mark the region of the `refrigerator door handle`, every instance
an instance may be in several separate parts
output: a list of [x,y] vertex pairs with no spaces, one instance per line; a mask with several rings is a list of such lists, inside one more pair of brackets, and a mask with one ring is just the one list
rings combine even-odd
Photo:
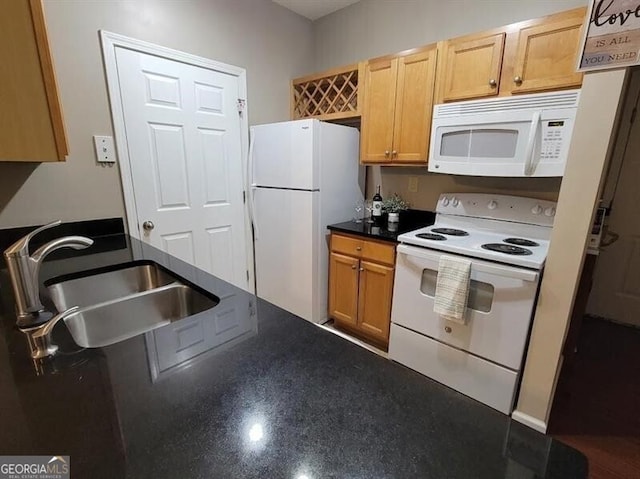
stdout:
[[258,239],[258,229],[255,217],[255,192],[256,186],[253,180],[254,155],[255,137],[255,131],[251,131],[247,167],[247,189],[249,196],[248,202],[247,202],[250,221],[253,228],[254,241]]

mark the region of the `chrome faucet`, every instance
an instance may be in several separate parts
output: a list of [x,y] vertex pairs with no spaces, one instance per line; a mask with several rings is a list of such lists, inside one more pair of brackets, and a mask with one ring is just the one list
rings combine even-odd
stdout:
[[14,293],[16,303],[17,325],[21,328],[28,328],[47,321],[52,318],[50,314],[44,314],[44,307],[40,301],[39,288],[39,276],[40,266],[45,257],[57,249],[68,247],[78,250],[86,248],[94,244],[91,239],[80,236],[68,236],[53,240],[36,250],[33,255],[29,255],[29,242],[38,233],[61,224],[60,219],[36,229],[19,240],[7,249],[4,253]]

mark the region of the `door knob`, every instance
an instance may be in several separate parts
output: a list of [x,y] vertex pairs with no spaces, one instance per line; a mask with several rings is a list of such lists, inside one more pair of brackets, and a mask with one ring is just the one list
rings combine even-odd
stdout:
[[145,231],[149,231],[153,230],[155,226],[153,222],[151,221],[145,221],[143,224],[143,228]]
[[351,267],[353,270],[357,269],[357,266],[356,265],[352,265]]
[[489,85],[492,87],[496,87],[497,85],[497,81],[494,79],[490,79],[489,81]]
[[393,157],[397,156],[397,151],[395,150],[392,151],[392,155]]
[[385,152],[385,157],[388,157],[390,153],[389,149],[388,151],[387,149]]
[[514,78],[514,82],[518,85],[522,84],[523,80],[521,76],[515,76]]

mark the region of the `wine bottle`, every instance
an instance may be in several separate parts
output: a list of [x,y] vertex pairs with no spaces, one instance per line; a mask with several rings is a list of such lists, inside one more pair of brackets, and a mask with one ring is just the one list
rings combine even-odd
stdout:
[[380,193],[380,185],[377,185],[377,190],[375,194],[372,199],[372,217],[373,221],[377,224],[381,224],[383,205],[383,199]]

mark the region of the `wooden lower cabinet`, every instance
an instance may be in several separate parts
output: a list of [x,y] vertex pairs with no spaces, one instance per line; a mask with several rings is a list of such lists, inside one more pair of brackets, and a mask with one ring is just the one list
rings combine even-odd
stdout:
[[335,321],[355,327],[357,325],[359,274],[359,259],[331,252],[330,257],[329,314]]
[[394,272],[394,268],[365,261],[361,261],[359,271],[360,275],[358,297],[358,324],[361,330],[367,334],[388,343]]
[[383,242],[334,233],[331,237],[331,247],[329,271],[329,317],[333,319],[336,327],[341,328],[376,345],[386,349],[388,344],[394,275],[395,245]]

